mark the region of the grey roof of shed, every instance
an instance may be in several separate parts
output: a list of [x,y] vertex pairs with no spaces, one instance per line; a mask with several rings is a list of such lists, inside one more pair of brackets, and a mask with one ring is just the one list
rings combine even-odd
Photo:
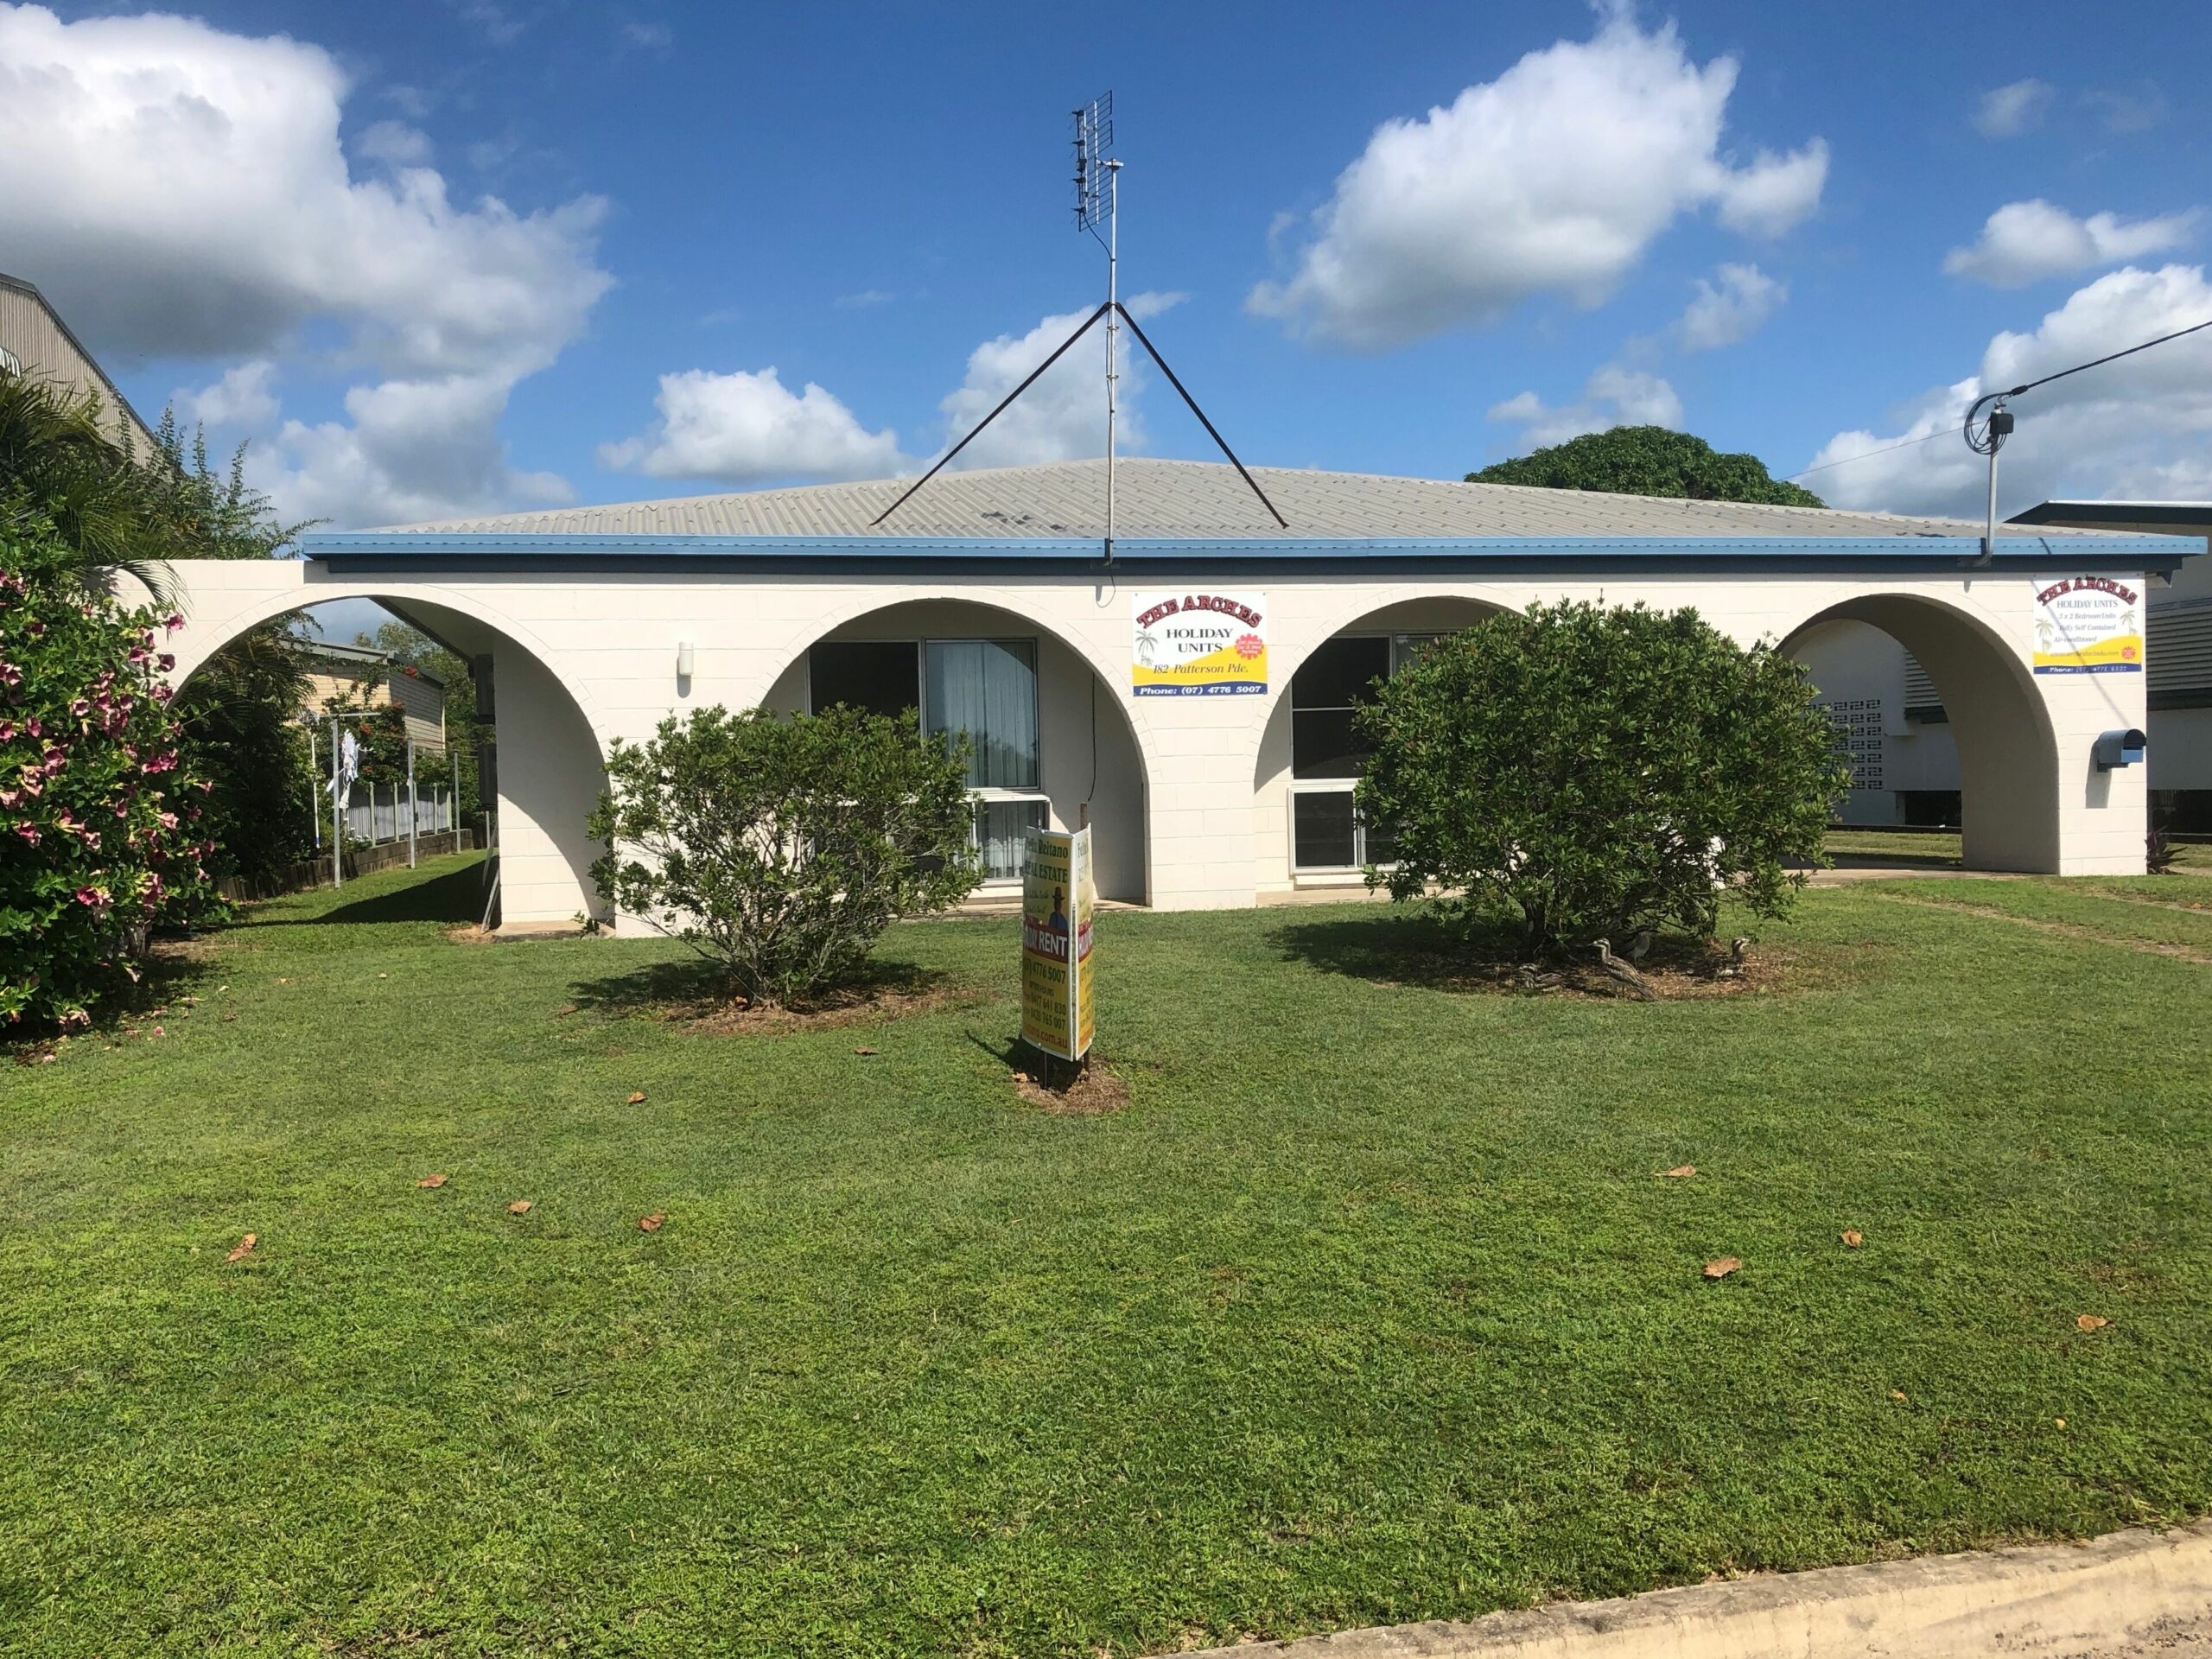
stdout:
[[[1129,537],[1980,537],[1980,522],[1833,510],[1693,500],[1265,467],[1250,469],[1289,524],[1278,527],[1230,466],[1222,463],[1133,457],[1117,462],[1116,536]],[[939,474],[880,527],[871,524],[912,481],[901,479],[820,485],[440,520],[397,529],[452,534],[950,537],[1095,537],[1103,534],[1105,461],[1102,459]],[[2052,530],[2045,534],[2093,537],[2097,531]]]

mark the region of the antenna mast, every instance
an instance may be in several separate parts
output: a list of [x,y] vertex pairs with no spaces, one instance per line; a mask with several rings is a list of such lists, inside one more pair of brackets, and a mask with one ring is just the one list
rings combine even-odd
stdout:
[[[1122,162],[1106,157],[1114,143],[1111,91],[1073,111],[1075,161],[1075,213],[1077,226],[1099,240],[1107,252],[1108,285],[1106,305],[1106,493],[1104,558],[1110,564],[1114,556],[1119,322],[1121,312],[1117,296],[1118,175]],[[1103,237],[1098,231],[1102,219],[1106,228]]]

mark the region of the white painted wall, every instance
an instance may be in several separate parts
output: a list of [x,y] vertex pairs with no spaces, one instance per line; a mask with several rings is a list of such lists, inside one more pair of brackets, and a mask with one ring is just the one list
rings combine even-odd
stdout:
[[[595,795],[598,753],[615,736],[641,740],[672,709],[790,698],[793,668],[813,641],[857,626],[914,638],[915,621],[880,617],[887,606],[988,606],[1033,623],[1046,679],[1047,789],[1064,823],[1089,783],[1089,683],[1099,677],[1102,773],[1093,815],[1116,888],[1134,890],[1127,849],[1143,839],[1149,902],[1163,909],[1241,906],[1288,879],[1281,805],[1267,799],[1287,766],[1287,734],[1271,732],[1298,666],[1335,632],[1434,612],[1442,601],[1517,608],[1563,597],[1696,608],[1739,641],[1778,641],[1835,616],[1885,629],[1916,654],[1937,683],[1966,760],[1969,860],[1991,866],[2084,874],[2141,869],[2145,769],[2095,774],[2088,750],[2099,731],[2144,722],[2142,676],[2032,677],[2028,671],[2035,575],[2009,574],[1891,578],[1683,575],[1488,582],[1256,575],[1213,584],[1267,594],[1271,685],[1268,696],[1134,698],[1127,694],[1132,636],[1129,589],[1108,578],[753,576],[737,571],[346,577],[321,566],[287,562],[178,563],[188,621],[175,642],[182,673],[250,624],[321,600],[378,595],[469,616],[545,670],[499,668],[502,802],[539,840],[509,836],[508,920],[560,921],[597,905],[582,883],[576,836],[562,834]],[[688,640],[696,653],[694,678],[678,691],[676,650]],[[523,752],[541,743],[571,758],[532,763]],[[1113,708],[1126,750],[1109,766]]]

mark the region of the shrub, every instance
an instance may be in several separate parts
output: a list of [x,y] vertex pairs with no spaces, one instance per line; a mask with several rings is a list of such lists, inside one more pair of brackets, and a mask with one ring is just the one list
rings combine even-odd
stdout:
[[1819,862],[1832,804],[1848,780],[1803,669],[1765,647],[1744,650],[1686,610],[1668,613],[1565,602],[1493,616],[1432,647],[1380,688],[1355,719],[1376,752],[1355,796],[1358,810],[1394,842],[1395,868],[1369,877],[1402,900],[1440,886],[1447,912],[1507,920],[1529,951],[1553,952],[1661,925],[1711,935],[1725,886],[1762,917],[1783,914],[1804,880],[1786,865]]
[[666,718],[646,744],[613,744],[603,795],[589,830],[610,849],[592,868],[599,889],[611,902],[688,944],[721,968],[734,988],[758,1004],[788,1004],[850,979],[862,968],[873,943],[894,918],[941,909],[967,896],[981,878],[970,842],[964,740],[952,746],[922,734],[915,724],[840,707],[817,716],[708,708],[681,721]]
[[199,824],[207,785],[180,765],[180,730],[162,679],[172,661],[157,648],[162,621],[153,610],[124,608],[107,591],[81,582],[82,555],[18,505],[0,512],[0,1022],[74,1028],[88,1022],[90,1007],[118,976],[137,974],[130,962],[156,920],[194,918],[211,904],[202,860],[209,849]]

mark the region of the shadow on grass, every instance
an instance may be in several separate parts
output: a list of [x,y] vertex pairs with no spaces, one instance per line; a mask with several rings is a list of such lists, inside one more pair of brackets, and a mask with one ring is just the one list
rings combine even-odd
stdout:
[[1325,971],[1378,982],[1449,989],[1491,988],[1505,981],[1528,957],[1503,929],[1470,930],[1427,915],[1382,914],[1351,918],[1297,923],[1281,927],[1268,937],[1286,960],[1301,962]]
[[616,1018],[642,1014],[686,1022],[708,1031],[791,1030],[851,1024],[927,1011],[961,1000],[966,990],[945,974],[904,963],[870,963],[859,977],[784,1007],[752,1007],[731,988],[717,965],[702,959],[654,963],[623,974],[573,982],[569,991],[576,1008]]
[[337,906],[317,914],[274,917],[250,916],[245,926],[296,926],[432,922],[450,924],[478,922],[485,906],[481,863],[474,863],[432,878]]
[[[1941,868],[1963,868],[1963,859],[1958,855],[1908,850],[1891,853],[1836,851],[1829,855],[1827,867],[1840,869],[1885,868],[1897,867]],[[1820,868],[1808,865],[1791,868]]]
[[[1535,960],[1518,935],[1505,926],[1452,923],[1428,914],[1396,914],[1287,925],[1268,936],[1286,959],[1370,982],[1456,992],[1520,994],[1563,992],[1610,999],[1623,995],[1622,988],[1598,970],[1593,950],[1575,951],[1570,960]],[[1679,934],[1656,933],[1636,964],[1664,998],[1741,989],[1770,976],[1764,969],[1748,976],[1738,968],[1717,977],[1725,956],[1708,942]],[[1616,941],[1626,957],[1630,942]]]

